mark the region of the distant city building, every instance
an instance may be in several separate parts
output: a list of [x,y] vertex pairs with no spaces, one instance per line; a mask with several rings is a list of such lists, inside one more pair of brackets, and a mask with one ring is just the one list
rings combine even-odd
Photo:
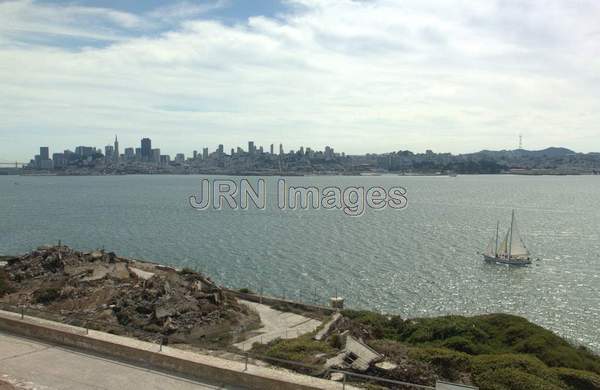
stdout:
[[105,146],[105,159],[108,161],[113,159],[114,151],[114,146],[112,145],[109,145]]
[[135,159],[135,155],[134,148],[130,147],[126,148],[124,150],[125,159],[128,161],[134,160]]
[[55,153],[52,155],[52,159],[54,167],[55,168],[62,168],[66,166],[66,161],[64,153]]
[[279,148],[279,154],[281,157],[284,153],[283,144],[280,143]]
[[170,160],[170,156],[168,155],[160,155],[159,158],[160,164],[164,166],[169,164]]
[[48,160],[50,159],[49,154],[49,147],[40,147],[40,156],[41,160]]
[[197,150],[194,150],[193,153],[193,158],[194,160],[197,159],[198,154]]
[[40,167],[41,169],[50,170],[54,168],[53,161],[50,159],[42,159],[40,165]]
[[117,140],[117,135],[115,135],[114,148],[114,156],[113,156],[115,161],[118,161],[120,156],[119,145],[118,138]]
[[255,146],[253,141],[249,141],[248,144],[248,152],[250,155],[254,155],[255,153]]
[[274,144],[270,144],[270,154],[273,155],[274,153]]
[[203,147],[202,159],[206,161],[207,159],[208,161],[209,151],[209,150],[206,146],[204,149]]
[[151,149],[151,156],[150,161],[157,163],[160,163],[160,149]]
[[182,153],[177,153],[175,157],[175,162],[182,163],[185,161],[185,155]]
[[75,150],[75,153],[79,156],[83,158],[85,158],[90,157],[94,155],[96,150],[94,147],[86,146],[77,146]]
[[142,159],[142,149],[140,148],[135,148],[135,160],[137,161],[141,161]]
[[152,147],[151,140],[148,138],[143,138],[141,141],[141,153],[142,161],[151,161],[153,157]]

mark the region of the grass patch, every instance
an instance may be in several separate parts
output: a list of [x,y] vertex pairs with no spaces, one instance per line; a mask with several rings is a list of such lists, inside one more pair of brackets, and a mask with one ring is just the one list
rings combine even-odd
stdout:
[[[310,333],[293,339],[278,339],[266,344],[255,343],[251,351],[253,355],[258,355],[300,363],[312,367],[304,369],[297,365],[287,365],[283,363],[274,361],[275,364],[286,367],[305,372],[313,372],[324,362],[326,358],[334,355],[339,351],[331,346],[330,344],[324,341],[317,341],[312,338],[314,334]],[[324,356],[316,357],[320,354],[324,354]]]

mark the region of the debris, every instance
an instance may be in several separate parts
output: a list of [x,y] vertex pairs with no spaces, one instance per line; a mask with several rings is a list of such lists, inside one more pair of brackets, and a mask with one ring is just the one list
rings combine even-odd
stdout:
[[151,272],[144,271],[140,269],[132,267],[129,267],[129,269],[134,276],[140,279],[146,280],[150,280],[151,278],[155,276],[155,274]]
[[76,324],[92,324],[101,330],[146,337],[135,332],[140,330],[167,335],[179,341],[193,343],[195,334],[204,336],[210,332],[205,329],[233,328],[247,321],[248,311],[205,276],[195,272],[179,272],[173,268],[119,257],[112,252],[97,251],[82,253],[63,245],[54,247],[45,246],[19,257],[2,257],[11,293],[5,294],[0,301],[14,305],[34,306],[54,313],[65,321]]
[[340,335],[345,341],[345,345],[341,353],[327,360],[326,365],[328,367],[338,367],[344,369],[351,368],[358,371],[365,371],[369,369],[370,365],[383,359],[383,355],[377,352],[359,340],[351,336],[348,331],[346,331]]

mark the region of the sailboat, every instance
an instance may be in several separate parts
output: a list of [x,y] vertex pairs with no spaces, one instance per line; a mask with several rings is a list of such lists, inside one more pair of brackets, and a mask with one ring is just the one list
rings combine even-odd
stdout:
[[489,262],[520,266],[525,266],[531,264],[530,253],[519,234],[515,220],[515,213],[513,209],[512,213],[510,226],[503,240],[499,244],[499,222],[497,223],[496,234],[491,240],[483,255],[485,261]]

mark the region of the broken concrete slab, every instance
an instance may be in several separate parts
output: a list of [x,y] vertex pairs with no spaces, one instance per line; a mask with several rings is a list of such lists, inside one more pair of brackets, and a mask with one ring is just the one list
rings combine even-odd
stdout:
[[326,367],[330,367],[351,368],[358,371],[365,371],[374,363],[382,360],[384,356],[377,352],[361,341],[354,338],[346,331],[341,335],[345,340],[345,346],[341,353],[327,360]]
[[144,280],[149,280],[156,275],[154,273],[142,270],[138,268],[132,267],[128,267],[130,272],[137,278]]

